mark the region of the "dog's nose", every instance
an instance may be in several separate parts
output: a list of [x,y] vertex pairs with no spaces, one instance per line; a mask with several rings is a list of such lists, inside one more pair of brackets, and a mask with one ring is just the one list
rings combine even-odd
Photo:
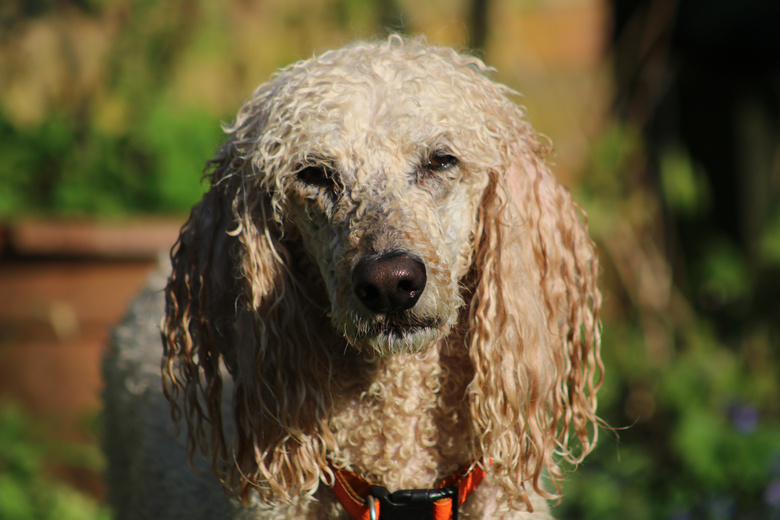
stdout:
[[407,253],[399,252],[392,252],[380,256],[364,258],[357,265],[353,273],[353,290],[358,299],[369,309],[378,313],[388,313],[404,311],[414,306],[425,288],[427,277],[424,264]]

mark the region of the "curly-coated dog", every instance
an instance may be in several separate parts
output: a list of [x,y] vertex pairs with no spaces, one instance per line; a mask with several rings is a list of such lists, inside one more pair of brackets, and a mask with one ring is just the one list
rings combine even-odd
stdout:
[[479,59],[419,41],[392,37],[380,43],[360,43],[292,65],[258,88],[226,129],[227,139],[209,165],[210,189],[192,212],[171,254],[171,273],[165,289],[161,377],[159,342],[150,314],[163,313],[162,298],[151,290],[133,306],[126,322],[118,329],[106,364],[106,441],[110,497],[119,518],[548,518],[546,499],[558,492],[562,461],[577,462],[591,450],[597,432],[596,393],[601,377],[597,257],[580,212],[543,160],[545,150],[507,88],[490,79],[490,71]]

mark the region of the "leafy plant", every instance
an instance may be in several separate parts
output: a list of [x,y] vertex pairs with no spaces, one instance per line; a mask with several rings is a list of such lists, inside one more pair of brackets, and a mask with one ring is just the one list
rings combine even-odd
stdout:
[[0,217],[12,218],[27,214],[115,216],[130,213],[179,213],[187,211],[200,197],[204,189],[199,180],[206,160],[212,155],[219,141],[221,132],[218,121],[202,113],[169,111],[158,109],[150,112],[137,128],[115,135],[93,128],[79,129],[71,119],[55,114],[33,129],[16,128],[0,114],[0,153],[6,159],[0,163]]
[[[631,201],[655,199],[651,185],[637,174],[643,157],[634,131],[617,126],[606,130],[594,150],[594,157],[577,195],[594,219],[590,229],[599,244],[603,267],[602,285],[605,292],[603,351],[607,380],[600,396],[600,414],[615,430],[603,430],[598,447],[564,486],[565,495],[554,514],[563,519],[780,519],[780,407],[775,399],[780,395],[777,348],[777,322],[763,321],[759,315],[743,321],[733,317],[728,328],[696,298],[704,290],[719,294],[723,302],[750,301],[757,290],[747,254],[724,242],[702,242],[700,258],[666,258],[658,245],[664,238],[660,206],[648,203],[638,212]],[[707,200],[696,193],[707,193],[683,155],[677,154],[664,166],[685,173],[685,179],[666,182],[675,206],[688,213]],[[688,286],[682,288],[671,274],[674,261],[689,275]]]
[[28,416],[15,407],[9,405],[0,406],[0,518],[7,520],[108,520],[109,513],[85,495],[47,474],[46,462],[67,457],[67,452],[52,449],[41,442]]

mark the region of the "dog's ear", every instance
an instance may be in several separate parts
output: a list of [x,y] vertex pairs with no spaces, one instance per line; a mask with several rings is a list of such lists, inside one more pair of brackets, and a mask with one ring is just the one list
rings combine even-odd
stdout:
[[557,490],[560,473],[556,456],[576,463],[592,449],[596,434],[596,393],[603,371],[599,355],[600,335],[598,318],[601,298],[596,283],[598,266],[595,247],[587,234],[584,216],[549,170],[533,136],[525,136],[510,145],[504,170],[493,172],[480,209],[472,280],[474,291],[469,308],[470,335],[468,343],[476,375],[469,389],[477,455],[493,462],[489,470],[511,503],[530,505],[523,486],[530,483],[538,494],[549,496],[538,482],[545,467]]
[[[295,245],[297,238],[283,232],[283,221],[273,214],[271,188],[263,187],[251,161],[257,150],[242,151],[240,144],[250,142],[239,126],[212,162],[211,188],[192,212],[171,254],[172,272],[166,290],[166,314],[162,327],[164,349],[163,368],[165,392],[172,404],[174,419],[186,419],[190,458],[197,449],[210,456],[215,471],[245,502],[255,489],[264,501],[285,500],[293,494],[314,493],[319,483],[322,467],[326,467],[321,428],[329,403],[325,397],[330,361],[324,348],[312,348],[327,335],[318,326],[325,322],[322,309],[305,296],[305,284],[298,279],[299,270],[289,249]],[[223,391],[223,381],[228,371],[233,380],[232,396]],[[232,428],[224,428],[224,417],[232,413]]]
[[237,239],[228,232],[235,226],[230,205],[226,197],[224,186],[211,188],[192,210],[171,252],[171,273],[165,290],[166,306],[161,331],[163,346],[163,390],[171,403],[173,416],[178,425],[183,413],[188,429],[188,446],[190,459],[198,446],[211,453],[215,461],[228,458],[223,425],[222,404],[224,360],[234,357],[233,303],[236,299],[238,288],[233,275],[238,247]]

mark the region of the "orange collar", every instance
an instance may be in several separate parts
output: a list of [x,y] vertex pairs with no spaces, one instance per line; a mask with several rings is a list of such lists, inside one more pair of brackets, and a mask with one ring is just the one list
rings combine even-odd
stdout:
[[[433,520],[457,520],[459,506],[463,504],[469,495],[474,491],[485,476],[485,471],[479,466],[464,466],[449,477],[440,482],[436,488],[425,490],[403,490],[391,494],[383,487],[370,484],[358,474],[342,469],[331,468],[335,478],[331,487],[339,500],[354,520],[377,520],[381,518],[410,518],[411,509],[423,511],[421,518],[429,518]],[[380,511],[385,507],[387,515],[380,516]]]

